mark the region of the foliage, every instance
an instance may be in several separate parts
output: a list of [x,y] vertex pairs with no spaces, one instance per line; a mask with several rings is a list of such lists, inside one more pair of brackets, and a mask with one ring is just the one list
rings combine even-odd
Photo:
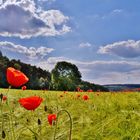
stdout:
[[89,90],[90,89],[94,91],[108,91],[108,89],[100,85],[95,84],[85,81],[81,81],[81,82],[78,87],[81,87],[79,88],[85,91]]
[[59,62],[54,66],[56,67],[52,70],[51,75],[52,73],[52,79],[53,89],[60,90],[75,90],[77,85],[81,82],[81,74],[78,69],[77,66],[68,62],[62,61],[63,62]]

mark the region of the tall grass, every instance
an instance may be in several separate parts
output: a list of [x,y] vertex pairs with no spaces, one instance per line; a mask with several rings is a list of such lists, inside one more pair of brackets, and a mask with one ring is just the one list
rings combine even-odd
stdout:
[[[55,131],[56,125],[50,126],[47,120],[47,115],[52,113],[56,114],[59,110],[67,110],[70,114],[72,118],[73,127],[72,128],[72,140],[140,140],[140,93],[133,92],[131,93],[120,92],[118,93],[105,93],[101,92],[99,95],[93,92],[85,94],[89,94],[89,100],[85,101],[82,98],[83,92],[79,98],[76,96],[77,92],[67,92],[67,93],[52,91],[42,91],[24,90],[13,90],[13,89],[9,91],[8,95],[10,107],[12,110],[13,117],[13,121],[11,122],[10,117],[9,110],[4,102],[0,105],[0,108],[4,107],[2,112],[4,112],[0,114],[0,128],[3,128],[6,137],[2,139],[8,140],[12,140],[12,130],[11,123],[13,124],[16,140],[36,140],[34,139],[43,140],[52,140],[54,137],[54,132],[56,131],[55,139],[62,140],[67,140],[69,137],[69,127],[70,125],[68,115],[65,113],[60,113],[57,125],[57,129]],[[18,98],[31,96],[32,95],[36,95],[41,97],[45,100],[43,102],[34,112],[26,110],[19,105]],[[8,90],[0,89],[0,93],[6,94]],[[38,125],[38,118],[42,122]],[[44,110],[44,106],[47,106],[47,111]],[[3,138],[0,135],[0,140]],[[64,97],[60,97],[61,94]]]

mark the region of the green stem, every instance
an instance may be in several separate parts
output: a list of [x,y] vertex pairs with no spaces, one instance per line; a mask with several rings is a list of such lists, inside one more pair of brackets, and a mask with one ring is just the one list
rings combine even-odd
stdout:
[[2,99],[0,104],[1,108],[1,117],[2,121],[1,130],[1,138],[2,136],[2,132],[4,129],[3,128],[4,124],[3,115],[3,110]]
[[54,132],[54,140],[55,140],[56,136],[57,125],[59,116],[61,112],[65,112],[68,116],[70,120],[70,124],[69,135],[69,140],[72,140],[72,119],[70,113],[66,110],[60,110],[57,114],[56,124]]
[[38,130],[40,140],[41,138],[41,125],[37,126],[39,127],[39,132]]
[[8,118],[10,118],[10,122],[11,126],[13,139],[15,140],[15,134],[13,120],[13,115],[11,107],[10,109],[9,101],[8,94],[11,88],[11,86],[9,86],[7,93],[7,105],[9,109],[10,113],[10,117]]
[[40,139],[38,135],[38,134],[28,127],[27,126],[28,131],[29,129],[31,133],[32,132],[36,138]]

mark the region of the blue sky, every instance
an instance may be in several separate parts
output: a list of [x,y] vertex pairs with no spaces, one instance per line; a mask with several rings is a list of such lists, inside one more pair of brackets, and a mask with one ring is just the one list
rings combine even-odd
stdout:
[[88,0],[84,1],[80,0],[0,0],[0,49],[2,53],[11,59],[19,59],[24,62],[29,63],[50,71],[58,61],[67,61],[76,64],[81,72],[83,80],[84,80],[99,84],[109,84],[140,83],[140,11],[139,7],[140,1],[138,0]]

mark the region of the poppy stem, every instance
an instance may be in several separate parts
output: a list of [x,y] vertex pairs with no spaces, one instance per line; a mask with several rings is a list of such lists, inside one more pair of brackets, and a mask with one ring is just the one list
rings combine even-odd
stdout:
[[[35,116],[34,111],[31,111],[32,118],[33,119],[31,120],[35,122]],[[35,127],[33,123],[32,122],[33,130],[35,130]]]
[[7,95],[12,86],[10,84],[7,91]]
[[33,131],[35,130],[33,130],[28,127],[27,126],[28,131],[29,129],[31,133],[32,131],[33,135],[34,133],[35,139],[41,140],[42,139],[38,137],[40,136],[35,132]]
[[56,139],[56,133],[58,120],[59,116],[61,112],[65,112],[68,116],[70,120],[69,119],[70,124],[69,135],[69,140],[72,140],[72,119],[70,113],[66,110],[61,110],[57,113],[56,124],[54,132],[54,140]]
[[4,129],[3,128],[4,124],[3,115],[3,108],[2,99],[0,103],[1,113],[2,122],[1,127],[1,136],[2,138],[2,133]]
[[14,140],[15,140],[15,134],[13,120],[13,113],[11,108],[9,104],[9,101],[8,94],[11,88],[11,85],[10,85],[7,91],[7,105],[9,109],[10,113],[10,116],[9,117],[12,131],[12,136]]
[[11,84],[8,88],[6,95],[7,95],[7,99],[6,102],[9,107],[9,99],[8,94],[11,88]]

